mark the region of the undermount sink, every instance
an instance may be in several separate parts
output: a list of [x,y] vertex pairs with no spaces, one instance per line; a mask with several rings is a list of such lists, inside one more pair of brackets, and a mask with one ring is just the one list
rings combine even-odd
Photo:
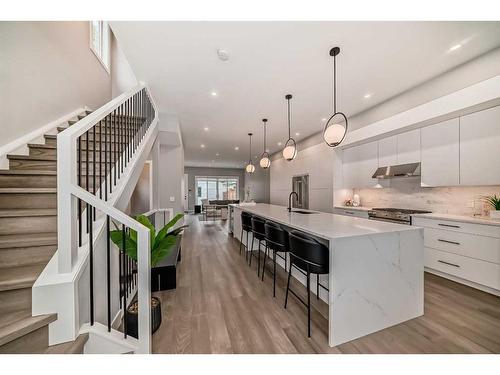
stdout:
[[309,211],[297,210],[293,210],[290,212],[294,213],[307,214],[315,214],[318,212]]

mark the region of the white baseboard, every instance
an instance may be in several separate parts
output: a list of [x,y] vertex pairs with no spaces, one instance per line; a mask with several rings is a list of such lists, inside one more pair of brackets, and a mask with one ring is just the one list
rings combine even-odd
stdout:
[[17,153],[15,154],[27,155],[29,151],[27,145],[29,143],[43,143],[43,135],[52,131],[62,124],[74,118],[89,108],[87,107],[82,107],[57,119],[14,140],[0,147],[0,168],[8,168],[8,163],[7,154]]

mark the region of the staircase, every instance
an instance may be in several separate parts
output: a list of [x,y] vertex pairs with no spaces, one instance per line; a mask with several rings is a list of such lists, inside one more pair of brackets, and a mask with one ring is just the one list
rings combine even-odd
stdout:
[[[29,155],[8,155],[9,170],[0,170],[0,353],[81,353],[89,335],[81,335],[73,342],[58,345],[48,348],[48,325],[58,319],[56,314],[32,316],[31,312],[32,300],[31,288],[35,281],[57,249],[57,135],[45,134],[45,144],[28,144]],[[83,118],[91,112],[85,112],[77,118]],[[67,126],[60,126],[58,132],[65,130]],[[67,127],[72,125],[77,121],[68,121]],[[93,141],[88,141],[89,147],[93,148]]]

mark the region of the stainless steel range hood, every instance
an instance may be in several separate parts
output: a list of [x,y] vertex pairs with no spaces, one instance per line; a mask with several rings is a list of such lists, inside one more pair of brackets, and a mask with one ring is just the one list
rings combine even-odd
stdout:
[[420,163],[410,163],[408,164],[403,164],[381,167],[378,168],[373,175],[372,178],[383,179],[420,176],[421,172],[421,167]]

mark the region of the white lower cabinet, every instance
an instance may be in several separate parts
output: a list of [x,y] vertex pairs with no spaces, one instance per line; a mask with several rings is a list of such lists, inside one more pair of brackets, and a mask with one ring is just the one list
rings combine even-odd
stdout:
[[440,275],[495,294],[500,295],[500,227],[494,226],[436,219],[431,219],[415,217],[412,225],[424,227],[424,264],[429,272],[437,271]]

